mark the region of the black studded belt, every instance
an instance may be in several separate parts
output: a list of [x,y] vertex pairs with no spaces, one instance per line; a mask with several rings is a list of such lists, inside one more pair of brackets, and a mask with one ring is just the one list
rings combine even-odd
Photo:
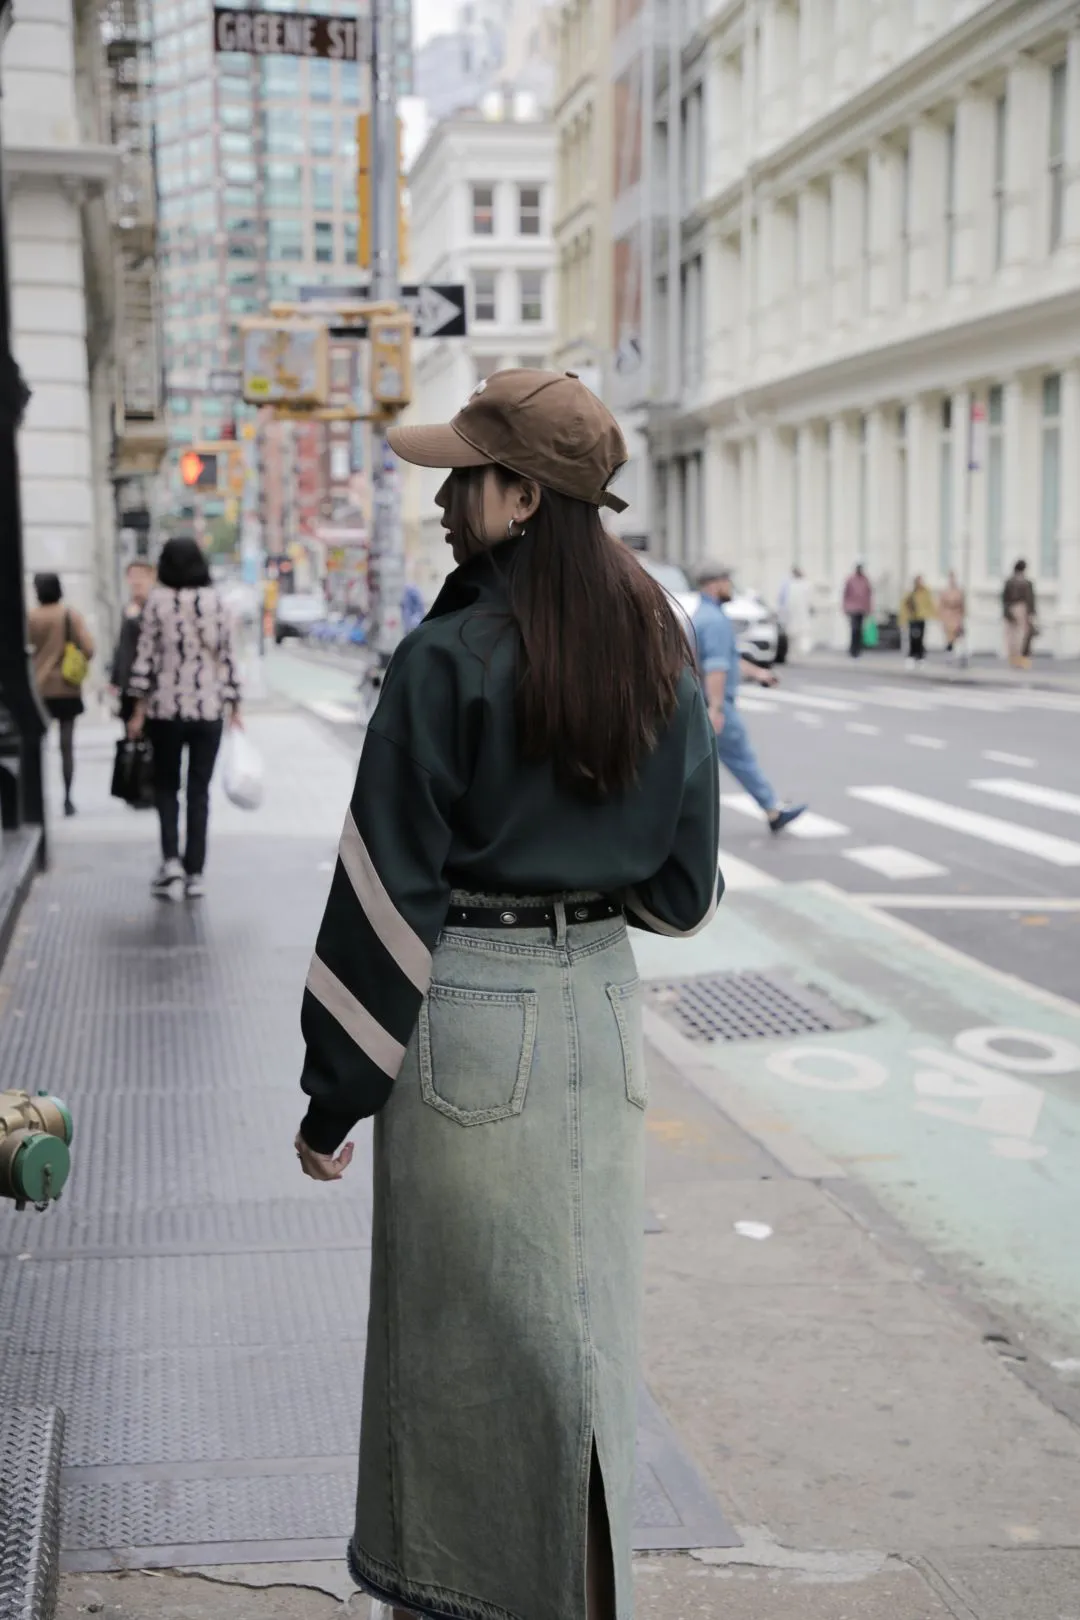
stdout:
[[[495,929],[552,928],[556,926],[555,904],[515,906],[511,903],[501,906],[449,906],[445,926]],[[623,906],[611,897],[602,897],[595,900],[565,903],[566,924],[581,924],[615,917],[622,914]]]

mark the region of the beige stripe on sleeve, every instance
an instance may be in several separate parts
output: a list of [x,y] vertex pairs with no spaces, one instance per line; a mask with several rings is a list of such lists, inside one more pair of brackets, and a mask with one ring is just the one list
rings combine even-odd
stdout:
[[625,894],[625,908],[638,917],[657,933],[668,937],[687,938],[692,937],[706,927],[714,918],[717,912],[719,896],[714,886],[713,898],[708,910],[698,923],[687,929],[681,929],[664,922],[648,910],[633,888],[628,889]]
[[400,913],[383,885],[350,810],[347,814],[339,848],[339,854],[358,901],[380,941],[402,972],[422,995],[426,993],[430,983],[431,954]]
[[306,986],[315,998],[377,1067],[392,1079],[397,1077],[405,1052],[405,1047],[395,1040],[316,955],[312,960]]

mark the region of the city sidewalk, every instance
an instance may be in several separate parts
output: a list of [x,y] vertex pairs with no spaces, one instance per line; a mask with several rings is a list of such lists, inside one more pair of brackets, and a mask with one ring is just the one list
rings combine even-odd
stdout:
[[[1074,1260],[1078,1205],[1080,1009],[986,971],[822,885],[733,892],[711,927],[691,942],[635,938],[647,999],[650,1084],[645,1381],[676,1436],[684,1472],[660,1458],[637,1566],[638,1620],[1067,1620],[1080,1614],[1080,1310]],[[195,907],[155,905],[145,889],[155,856],[153,821],[106,799],[115,728],[81,733],[76,820],[56,827],[54,868],[34,889],[0,982],[0,1067],[8,1084],[48,1085],[72,1103],[75,1170],[64,1202],[43,1217],[0,1209],[0,1400],[58,1400],[68,1415],[61,1620],[309,1620],[368,1611],[344,1581],[339,1546],[350,1513],[371,1214],[364,1130],[353,1175],[333,1190],[298,1177],[290,1146],[299,1113],[297,1004],[353,772],[351,752],[316,722],[271,701],[249,723],[269,766],[267,804],[252,816],[215,801],[208,900]],[[735,1535],[672,1550],[692,1514]]]
[[903,652],[868,649],[856,660],[841,652],[817,649],[807,656],[791,659],[791,667],[801,670],[828,672],[851,671],[854,667],[859,673],[884,678],[937,683],[1070,693],[1080,693],[1080,660],[1036,657],[1029,670],[1014,670],[1001,658],[977,657],[968,666],[952,662],[942,652],[930,652],[919,669],[908,668]]

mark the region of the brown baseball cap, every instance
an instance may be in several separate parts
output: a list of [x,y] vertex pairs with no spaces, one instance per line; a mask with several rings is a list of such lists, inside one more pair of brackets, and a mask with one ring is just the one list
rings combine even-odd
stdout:
[[497,464],[562,494],[621,512],[628,504],[605,487],[629,456],[625,442],[613,415],[575,374],[516,368],[499,371],[480,383],[464,407],[446,425],[390,427],[387,442],[399,457],[421,467],[454,469]]

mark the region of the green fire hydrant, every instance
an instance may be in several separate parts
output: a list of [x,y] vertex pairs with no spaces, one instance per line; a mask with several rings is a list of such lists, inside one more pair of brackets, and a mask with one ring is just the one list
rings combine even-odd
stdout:
[[71,1113],[62,1102],[45,1092],[33,1096],[26,1091],[0,1091],[0,1196],[14,1199],[19,1210],[29,1202],[41,1211],[60,1196],[70,1171],[69,1147],[73,1136]]

